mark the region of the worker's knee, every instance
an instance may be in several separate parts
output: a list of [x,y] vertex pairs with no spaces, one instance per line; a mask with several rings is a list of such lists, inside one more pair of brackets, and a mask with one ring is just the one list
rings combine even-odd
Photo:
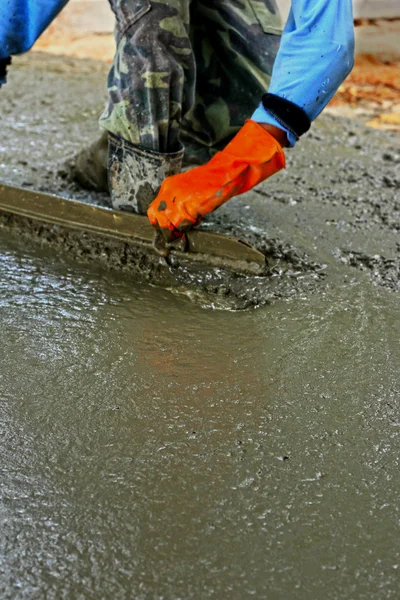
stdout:
[[117,50],[108,79],[108,87],[110,94],[110,100],[106,110],[101,118],[102,126],[112,133],[132,143],[157,152],[173,152],[179,148],[178,137],[179,125],[182,113],[190,108],[188,104],[192,97],[190,88],[187,92],[185,87],[195,71],[194,57],[186,26],[175,7],[166,3],[157,2],[151,3],[151,10],[143,14],[125,30],[117,28]]
[[117,39],[124,35],[128,28],[135,23],[145,14],[151,10],[150,0],[109,0],[116,19],[116,27]]
[[138,41],[144,42],[146,38],[149,40],[162,37],[163,32],[174,36],[179,39],[187,37],[189,25],[189,12],[190,0],[162,0],[160,3],[155,0],[110,0],[111,6],[116,18],[116,24],[117,42],[124,34],[130,37],[139,33],[141,37]]
[[[139,77],[144,79],[143,83],[144,87],[168,87],[170,81],[178,82],[183,79],[184,71],[194,68],[194,60],[188,32],[188,26],[185,21],[184,7],[190,0],[180,0],[157,2],[146,0],[113,0],[117,21],[117,51],[115,67],[121,75],[125,73],[130,79]],[[129,14],[126,7],[131,7]]]
[[185,74],[194,70],[194,58],[186,25],[174,5],[152,2],[150,11],[141,15],[139,19],[129,26],[119,38],[114,64],[113,77],[117,77],[123,85],[135,90],[142,89],[144,94],[150,94],[152,90],[159,90],[164,97],[166,89],[176,88],[178,91],[184,87]]

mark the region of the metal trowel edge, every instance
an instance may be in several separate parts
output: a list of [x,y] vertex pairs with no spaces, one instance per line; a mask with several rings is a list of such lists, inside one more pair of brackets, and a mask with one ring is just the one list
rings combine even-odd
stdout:
[[[5,184],[0,184],[0,212],[26,218],[40,223],[56,225],[67,229],[84,231],[104,237],[141,245],[155,252],[154,243],[155,231],[145,216],[103,208],[77,201]],[[197,230],[192,230],[187,233],[186,252],[173,245],[168,249],[171,255],[184,262],[193,261],[214,267],[228,269],[238,273],[250,275],[263,275],[266,271],[267,263],[265,255],[247,243],[230,236]]]

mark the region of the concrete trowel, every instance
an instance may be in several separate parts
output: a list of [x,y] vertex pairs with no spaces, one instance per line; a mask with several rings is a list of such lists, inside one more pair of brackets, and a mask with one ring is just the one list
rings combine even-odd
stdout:
[[141,247],[144,251],[161,254],[167,260],[171,254],[175,259],[181,257],[187,265],[188,260],[218,268],[226,269],[246,275],[264,275],[267,268],[267,261],[264,254],[245,242],[230,236],[198,230],[188,231],[183,244],[182,242],[165,245],[148,221],[147,217],[101,207],[44,193],[4,184],[0,184],[0,214],[31,221],[52,227],[56,226],[68,230],[80,230],[100,237],[114,239]]

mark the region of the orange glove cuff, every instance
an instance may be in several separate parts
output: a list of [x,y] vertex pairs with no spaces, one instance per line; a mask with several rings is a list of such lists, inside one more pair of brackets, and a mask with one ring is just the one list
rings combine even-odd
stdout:
[[226,176],[226,181],[221,197],[222,201],[213,210],[234,196],[244,193],[286,166],[284,151],[278,141],[260,125],[254,121],[248,120],[242,128],[222,152],[217,153],[206,166],[218,175],[222,171]]
[[158,228],[175,231],[176,237],[182,231],[198,224],[204,215],[213,211],[234,196],[246,192],[281,169],[285,167],[285,155],[279,142],[258,123],[249,119],[223,151],[219,152],[205,165],[168,178],[164,181],[157,197],[150,206],[148,216],[151,223]]

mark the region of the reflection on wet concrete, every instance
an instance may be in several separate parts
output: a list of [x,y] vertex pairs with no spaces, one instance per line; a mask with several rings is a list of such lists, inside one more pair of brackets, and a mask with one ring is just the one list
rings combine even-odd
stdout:
[[202,309],[193,302],[158,288],[133,283],[129,276],[63,259],[52,251],[34,248],[3,233],[0,239],[0,423],[1,489],[0,512],[0,597],[5,598],[228,598],[309,599],[397,598],[399,591],[399,393],[400,331],[397,296],[362,279],[354,279],[344,265],[343,282],[313,295],[253,311],[235,313]]
[[[41,247],[32,239],[0,230],[0,491],[0,597],[9,599],[74,598],[140,599],[267,598],[271,600],[365,600],[399,598],[399,342],[399,139],[366,129],[348,121],[322,117],[294,153],[288,153],[288,169],[245,197],[233,200],[203,224],[208,229],[246,237],[279,263],[274,278],[222,287],[219,278],[209,280],[206,296],[196,285],[187,291],[171,285],[171,292],[134,281],[131,273],[104,270],[95,252],[91,265],[72,255],[71,245]],[[61,163],[89,139],[94,139],[108,65],[36,54],[17,59],[0,99],[2,122],[0,180],[103,204],[107,198],[87,194],[56,175]],[[272,306],[244,312],[211,311],[221,290],[252,304],[271,300]],[[198,277],[188,270],[182,273],[183,283]],[[284,277],[280,271],[279,260],[289,266]],[[46,88],[46,96],[31,91]]]

